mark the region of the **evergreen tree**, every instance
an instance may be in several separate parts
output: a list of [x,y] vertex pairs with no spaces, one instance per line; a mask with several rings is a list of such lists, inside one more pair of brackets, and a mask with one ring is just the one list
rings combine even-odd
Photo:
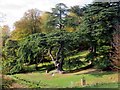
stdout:
[[52,14],[48,22],[48,24],[54,26],[55,30],[57,27],[59,29],[63,29],[65,26],[65,21],[66,23],[65,19],[67,15],[68,10],[66,5],[62,3],[57,3],[59,4],[56,4],[55,8],[52,8]]
[[85,35],[91,48],[90,47],[91,51],[87,58],[89,60],[93,62],[91,63],[96,63],[93,65],[97,65],[100,68],[104,69],[109,67],[112,65],[110,65],[111,63],[110,52],[112,48],[112,47],[111,43],[113,38],[112,35],[114,31],[114,26],[115,22],[114,24],[113,22],[115,18],[117,14],[118,15],[116,11],[118,11],[119,10],[118,5],[118,3],[109,3],[107,2],[103,3],[99,2],[95,2],[95,3],[88,5],[86,11],[85,9],[82,25],[81,23],[82,34]]

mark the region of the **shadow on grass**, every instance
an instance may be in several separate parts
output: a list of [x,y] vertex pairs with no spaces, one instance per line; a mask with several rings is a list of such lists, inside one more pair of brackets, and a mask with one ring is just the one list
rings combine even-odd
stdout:
[[105,75],[108,75],[116,73],[117,72],[109,71],[103,71],[103,72],[91,73],[89,74],[96,76],[97,77],[101,77]]
[[[69,74],[69,73],[76,73],[75,75],[89,74],[89,75],[92,75],[96,77],[103,77],[104,75],[110,75],[110,74],[114,74],[117,73],[120,74],[120,73],[117,72],[117,71],[103,71],[99,69],[93,69],[94,67],[93,65],[89,65],[85,67],[79,68],[79,69],[71,70],[71,71],[66,71],[65,74]],[[89,71],[89,70],[87,71],[87,69],[93,69],[93,70],[91,70]],[[80,72],[80,73],[77,74],[77,72]],[[82,71],[84,71],[82,72]],[[81,72],[80,71],[81,71]],[[85,72],[84,72],[85,71]]]
[[[84,67],[73,70],[66,71],[65,74],[74,73],[82,71],[88,69],[92,68],[94,66],[91,64],[89,65],[88,65]],[[76,75],[77,75],[77,74],[76,73]]]
[[43,73],[41,72],[46,72],[46,70],[52,71],[50,70],[54,69],[54,65],[52,64],[48,65],[44,65],[37,67],[37,70],[35,66],[36,65],[31,65],[26,67],[20,72],[18,73],[25,73],[38,72]]
[[[116,73],[116,72],[112,71],[106,71],[96,70],[94,71],[86,72],[83,74],[87,74],[92,75],[96,77],[103,77],[104,75],[108,75]],[[77,75],[82,75],[80,74],[74,74]],[[117,73],[118,73],[119,72],[117,72]]]

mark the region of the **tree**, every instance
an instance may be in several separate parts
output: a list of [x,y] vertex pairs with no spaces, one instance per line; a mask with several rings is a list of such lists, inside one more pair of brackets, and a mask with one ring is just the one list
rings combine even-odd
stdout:
[[5,41],[9,38],[10,34],[10,29],[8,25],[4,25],[1,29],[0,35],[1,33],[0,37],[2,40],[0,42],[2,45],[3,47],[5,45]]
[[8,71],[6,72],[10,74],[11,74],[25,71],[24,66],[27,65],[35,64],[35,67],[37,71],[38,69],[38,64],[42,62],[41,61],[45,58],[43,58],[46,53],[46,47],[45,49],[46,44],[45,39],[45,34],[37,33],[38,34],[34,34],[30,35],[27,37],[17,42],[18,41],[9,40],[6,42],[5,47],[3,50],[3,62],[4,70]]
[[31,34],[38,33],[36,32],[41,32],[40,25],[41,24],[40,17],[40,12],[42,12],[37,9],[30,9],[32,10],[28,10],[27,13],[26,11],[23,17],[23,19],[27,21],[29,26],[28,27],[28,28],[31,32]]
[[41,27],[42,33],[49,33],[54,30],[54,26],[50,25],[49,19],[50,20],[51,19],[51,15],[53,15],[49,12],[43,12],[41,16]]
[[77,37],[77,33],[68,32],[63,30],[58,30],[56,31],[55,31],[46,35],[47,39],[48,49],[48,54],[51,58],[52,62],[53,61],[56,68],[57,72],[63,73],[63,67],[64,59],[66,55],[68,52],[68,51],[72,50],[72,47],[77,45],[75,44],[79,42],[79,37]]
[[55,29],[58,28],[59,29],[63,29],[65,26],[65,17],[67,16],[67,12],[68,10],[66,5],[62,3],[57,3],[59,4],[56,4],[55,8],[52,8],[52,16],[51,16],[49,21],[47,22],[51,25],[53,25]]
[[30,32],[26,31],[28,30],[20,29],[15,29],[17,30],[13,30],[11,33],[10,38],[13,40],[20,40],[28,36],[29,34],[30,36]]
[[17,20],[14,24],[15,28],[16,29],[12,31],[11,38],[14,39],[20,39],[29,35],[36,33],[42,32],[41,29],[41,23],[40,14],[41,12],[37,9],[31,9],[25,12],[23,17],[18,21]]
[[31,64],[35,64],[36,66],[36,71],[38,68],[38,63],[40,63],[42,61],[43,57],[46,52],[45,53],[46,49],[45,47],[46,45],[45,34],[37,33],[38,34],[34,34],[27,37],[20,42],[20,48],[18,49],[18,53],[20,61],[23,63],[25,63],[29,65]]
[[80,8],[80,6],[78,5],[71,7],[70,11],[74,13],[75,14],[77,15],[75,16],[79,16],[79,17],[84,15],[83,12],[83,10],[84,12],[86,8],[84,7]]
[[115,67],[113,69],[119,70],[120,65],[119,61],[120,63],[120,42],[119,44],[120,40],[120,2],[116,3],[112,3],[115,9],[116,9],[116,13],[114,13],[114,17],[112,21],[114,29],[114,33],[112,34],[113,40],[112,45],[113,49],[111,55],[110,54],[112,61],[112,65]]
[[[39,33],[33,34],[26,37],[25,38],[18,41],[19,43],[15,42],[17,41],[10,40],[7,42],[6,43],[4,51],[6,59],[4,60],[10,59],[6,64],[5,62],[5,68],[7,68],[6,66],[9,65],[10,65],[9,73],[15,73],[24,71],[24,66],[27,65],[35,64],[36,66],[36,70],[38,70],[38,64],[41,63],[42,59],[43,61],[45,57],[48,56],[52,59],[49,60],[53,61],[55,67],[57,71],[58,72],[63,73],[63,68],[64,60],[67,56],[69,52],[70,51],[74,49],[77,45],[77,44],[80,40],[79,34],[76,32],[68,32],[64,30],[57,30],[47,34]],[[13,53],[9,54],[10,52],[14,52]]]
[[77,29],[80,24],[82,20],[83,12],[85,11],[85,7],[81,7],[77,5],[75,6],[74,6],[70,8],[67,16],[66,17],[66,25],[65,30],[69,31],[73,31],[77,30]]
[[8,74],[16,72],[20,72],[20,70],[22,69],[18,68],[15,70],[13,70],[14,67],[17,63],[17,65],[21,65],[21,63],[18,63],[17,60],[18,58],[17,51],[19,47],[18,43],[19,42],[15,41],[8,39],[7,41],[6,39],[5,45],[2,49],[2,58],[3,64],[2,62],[3,68],[4,69],[2,69],[5,75],[6,74],[10,73]]
[[90,42],[91,50],[91,51],[87,58],[88,60],[92,60],[92,62],[96,64],[93,64],[97,66],[100,68],[105,69],[109,69],[107,68],[111,67],[111,60],[109,54],[111,53],[110,51],[112,48],[111,44],[112,40],[112,34],[114,30],[114,29],[113,25],[114,26],[112,22],[113,22],[116,15],[116,10],[120,9],[118,8],[116,8],[116,3],[110,3],[106,2],[107,3],[105,3],[98,2],[91,4],[87,6],[87,8],[84,13],[83,21],[81,25],[81,29],[84,36],[85,35],[88,41],[89,44]]
[[[120,39],[119,36],[120,38],[120,33],[117,31],[118,32],[114,31],[117,32],[113,34],[113,43],[112,43],[114,50],[113,50],[111,55],[112,63],[114,67],[114,69],[119,70],[120,64],[120,46],[119,41],[120,43]],[[120,26],[117,26],[116,30],[120,30]]]

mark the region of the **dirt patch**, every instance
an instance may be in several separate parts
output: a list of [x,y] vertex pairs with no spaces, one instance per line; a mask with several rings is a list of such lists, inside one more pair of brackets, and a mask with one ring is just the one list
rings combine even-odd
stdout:
[[95,69],[86,69],[88,70],[83,70],[72,74],[87,74],[92,73],[99,72],[99,70]]
[[17,81],[15,81],[11,78],[5,75],[0,74],[0,78],[3,79],[4,79],[3,82],[4,83],[10,87],[8,88],[26,88],[28,87],[17,83],[15,82]]
[[13,84],[9,87],[12,88],[26,88],[28,87],[17,83],[11,83]]

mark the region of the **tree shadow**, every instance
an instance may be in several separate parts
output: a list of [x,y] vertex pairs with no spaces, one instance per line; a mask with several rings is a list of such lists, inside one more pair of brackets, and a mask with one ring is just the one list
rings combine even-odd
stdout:
[[89,73],[89,74],[94,76],[97,77],[101,77],[105,75],[108,75],[116,73],[117,72],[111,71],[99,71],[101,72]]
[[[119,74],[117,71],[113,71],[107,70],[109,71],[103,71],[99,69],[94,69],[94,67],[91,63],[91,65],[88,65],[88,66],[77,69],[68,71],[67,71],[63,74],[76,73],[81,71],[81,72],[83,73],[74,74],[77,75],[88,74],[92,75],[96,77],[101,77],[105,75],[108,75],[113,74],[117,72]],[[87,71],[88,69],[92,69],[94,70]],[[86,71],[87,72],[82,72],[83,71],[86,70]]]
[[92,68],[94,66],[91,64],[84,67],[80,68],[79,68],[72,70],[66,71],[65,74],[74,73],[75,73],[85,70]]
[[30,67],[32,66],[27,66],[27,67],[22,69],[19,73],[25,73],[38,72],[39,71],[40,72],[44,72],[45,71],[47,66],[45,65],[41,65],[43,66],[37,67],[37,70],[35,66]]
[[[91,71],[83,73],[83,74],[87,74],[92,75],[96,77],[103,77],[104,75],[108,75],[115,74],[117,72],[115,71],[107,71],[95,70],[96,71]],[[77,75],[83,75],[81,74],[74,74]],[[117,73],[119,74],[118,71]]]

